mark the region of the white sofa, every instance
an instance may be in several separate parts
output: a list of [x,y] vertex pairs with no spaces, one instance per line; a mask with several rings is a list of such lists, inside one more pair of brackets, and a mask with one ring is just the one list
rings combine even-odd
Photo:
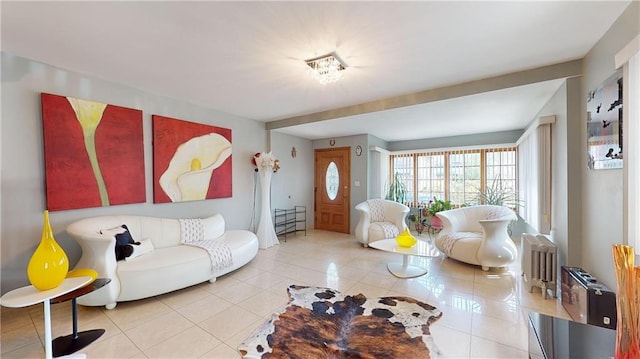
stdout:
[[443,227],[435,239],[435,246],[446,255],[454,259],[467,263],[481,266],[485,272],[491,267],[504,267],[515,261],[517,254],[517,248],[509,236],[507,228],[510,222],[517,219],[515,212],[507,207],[491,205],[478,205],[439,212],[435,214],[443,221]]
[[371,199],[358,204],[355,208],[360,214],[360,218],[356,228],[355,234],[358,241],[367,247],[369,243],[379,240],[391,238],[395,238],[396,236],[407,228],[405,219],[410,210],[408,206],[394,201],[379,199]]
[[[223,269],[214,270],[209,253],[204,249],[190,245],[181,244],[181,227],[179,219],[175,219],[139,216],[104,216],[88,218],[76,221],[67,227],[67,231],[82,247],[82,257],[74,268],[89,268],[97,271],[99,277],[110,278],[111,282],[106,286],[91,293],[78,298],[78,303],[87,306],[104,306],[108,309],[114,309],[117,302],[137,300],[173,291],[207,281],[214,282],[216,278],[239,268],[251,261],[256,256],[258,249],[258,239],[254,233],[244,230],[233,230],[225,231],[225,222],[221,215],[217,214],[202,220],[205,239],[221,238],[230,249],[232,257],[232,265]],[[116,261],[115,254],[115,237],[111,234],[100,234],[106,230],[123,225],[127,226],[135,242],[151,240],[153,251],[132,259]]]

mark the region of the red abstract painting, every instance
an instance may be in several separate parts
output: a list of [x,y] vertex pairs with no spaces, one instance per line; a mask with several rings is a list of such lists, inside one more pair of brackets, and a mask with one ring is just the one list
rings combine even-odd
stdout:
[[143,138],[142,111],[86,100],[43,93],[41,96],[42,108],[47,206],[52,211],[146,202]]
[[178,202],[228,197],[232,197],[232,161],[231,130],[213,126],[153,115],[154,189],[154,203]]

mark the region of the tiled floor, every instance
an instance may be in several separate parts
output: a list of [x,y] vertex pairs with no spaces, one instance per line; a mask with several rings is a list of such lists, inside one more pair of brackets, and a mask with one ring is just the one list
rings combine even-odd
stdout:
[[[428,267],[428,274],[414,279],[397,279],[386,270],[386,262],[401,260],[399,255],[362,247],[353,236],[312,230],[306,237],[300,232],[268,250],[260,250],[256,258],[248,265],[211,283],[205,283],[171,293],[144,300],[120,303],[112,311],[99,307],[79,307],[79,330],[105,328],[107,333],[82,351],[90,358],[238,358],[236,346],[277,309],[287,302],[286,288],[292,284],[332,287],[348,294],[362,293],[369,296],[401,295],[413,297],[436,306],[444,312],[442,318],[431,326],[435,342],[445,356],[452,358],[527,358],[527,338],[526,313],[532,311],[568,318],[558,299],[543,300],[539,290],[529,294],[522,282],[518,261],[505,272],[482,272],[479,268],[443,258],[411,258],[414,262]],[[1,358],[42,358],[44,333],[42,304],[20,309],[1,308]],[[70,302],[52,305],[53,337],[70,334],[72,329]]]

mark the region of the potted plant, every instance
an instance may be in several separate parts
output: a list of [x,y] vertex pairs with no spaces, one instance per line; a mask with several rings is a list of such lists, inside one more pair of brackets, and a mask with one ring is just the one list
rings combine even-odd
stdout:
[[406,199],[407,190],[405,182],[402,179],[402,174],[397,172],[396,172],[390,185],[387,191],[386,199],[398,202],[404,204]]
[[453,209],[451,202],[448,200],[441,200],[434,196],[434,199],[428,203],[425,210],[428,216],[431,217],[431,226],[437,229],[442,228],[442,223],[439,217],[436,216],[436,213],[443,211]]
[[504,188],[501,185],[499,174],[492,182],[490,186],[485,187],[484,191],[479,190],[477,200],[478,204],[496,205],[508,207],[514,209],[522,205],[521,201],[517,197],[517,196],[512,189]]
[[422,214],[423,210],[422,208],[418,208],[416,213],[411,213],[408,217],[409,220],[414,223],[415,228],[418,233],[418,234],[422,234],[423,231],[426,225],[427,225],[426,218],[422,218]]

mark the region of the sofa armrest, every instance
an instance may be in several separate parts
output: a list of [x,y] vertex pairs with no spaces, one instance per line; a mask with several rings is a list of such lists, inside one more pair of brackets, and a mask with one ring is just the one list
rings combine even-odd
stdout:
[[508,218],[499,218],[497,219],[483,219],[478,221],[480,224],[485,223],[498,223],[503,222],[507,224],[508,225],[511,221],[512,223],[512,219]]
[[86,268],[95,270],[100,278],[107,278],[112,279],[110,283],[104,287],[79,299],[79,303],[86,305],[108,305],[115,304],[117,298],[120,292],[120,282],[117,276],[117,262],[115,256],[115,248],[116,240],[114,236],[97,234],[88,234],[79,232],[70,226],[67,231],[78,243],[83,251],[81,257],[75,268],[77,269]]
[[442,220],[443,226],[441,232],[442,234],[462,231],[464,225],[464,221],[466,218],[463,212],[459,209],[455,209],[453,210],[449,210],[436,213],[436,216]]
[[358,241],[364,244],[368,244],[368,229],[371,223],[371,215],[368,204],[366,202],[358,203],[355,208],[360,214],[360,218],[355,231],[355,235]]
[[405,219],[409,212],[410,208],[403,204],[396,202],[387,202],[385,208],[385,219],[394,224],[398,228],[400,232],[403,232],[407,227]]
[[91,236],[72,234],[71,235],[78,243],[82,249],[82,255],[76,267],[77,268],[90,268],[96,270],[101,277],[111,277],[115,275],[116,271],[116,267],[115,248],[116,240],[114,236],[104,235]]

